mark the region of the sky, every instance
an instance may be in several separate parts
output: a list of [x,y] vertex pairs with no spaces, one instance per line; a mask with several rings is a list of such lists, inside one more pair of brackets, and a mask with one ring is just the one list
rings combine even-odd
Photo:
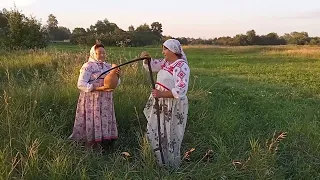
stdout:
[[87,28],[98,21],[107,18],[110,22],[114,22],[122,29],[127,30],[130,25],[136,27],[144,23],[150,24],[156,21],[160,22],[163,27],[163,34],[175,37],[212,38],[224,36],[235,36],[236,34],[245,33],[249,30],[254,29],[258,35],[266,34],[270,32],[275,32],[281,35],[295,31],[304,31],[309,33],[309,36],[320,36],[320,0],[235,0],[195,0],[186,2],[185,0],[163,0],[159,1],[143,0],[93,0],[89,1],[79,0],[0,0],[0,9],[6,8],[9,9],[14,7],[14,1],[17,8],[25,14],[34,16],[43,23],[46,23],[49,14],[54,14],[57,18],[60,26],[64,26],[68,28],[72,31],[75,27],[82,27]]

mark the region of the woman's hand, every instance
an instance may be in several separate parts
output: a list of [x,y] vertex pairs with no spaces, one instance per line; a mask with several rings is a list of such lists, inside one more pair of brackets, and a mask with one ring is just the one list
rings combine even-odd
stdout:
[[118,77],[120,77],[121,71],[121,69],[119,68],[114,69],[116,70],[116,75],[117,73]]
[[[141,58],[145,57],[150,58],[150,56],[148,52],[144,51],[143,51],[140,56]],[[143,62],[144,64],[148,64],[148,59],[144,59]]]
[[163,92],[156,89],[153,89],[152,92],[153,97],[156,98],[161,98],[163,94],[161,93]]
[[155,98],[174,98],[174,97],[171,91],[160,91],[156,89],[153,89],[152,92],[152,96]]
[[93,90],[98,91],[103,91],[108,92],[109,91],[113,91],[113,89],[110,89],[104,86],[99,86],[101,87],[97,87]]

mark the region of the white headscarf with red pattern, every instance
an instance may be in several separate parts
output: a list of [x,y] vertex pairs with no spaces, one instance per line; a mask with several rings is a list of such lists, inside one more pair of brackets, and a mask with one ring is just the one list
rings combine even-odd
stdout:
[[163,46],[164,46],[170,50],[172,52],[176,54],[180,54],[182,55],[182,59],[186,61],[187,61],[187,58],[185,54],[179,41],[175,39],[170,39],[166,40],[163,44]]

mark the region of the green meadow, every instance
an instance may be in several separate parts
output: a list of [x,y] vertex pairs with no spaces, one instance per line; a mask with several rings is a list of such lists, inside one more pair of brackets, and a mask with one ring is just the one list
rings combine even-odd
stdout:
[[[72,130],[79,91],[76,86],[80,68],[87,59],[90,47],[62,45],[53,45],[44,50],[27,51],[0,52],[0,138],[0,179],[130,179],[316,179],[320,177],[320,47],[312,46],[263,46],[241,47],[191,46],[184,47],[191,71],[188,95],[189,101],[189,115],[181,153],[194,149],[178,170],[172,170],[158,167],[144,136],[146,121],[142,112],[151,90],[149,74],[142,67],[141,61],[122,67],[121,85],[114,92],[115,106],[120,138],[104,153],[89,151],[67,139]],[[149,51],[153,57],[162,57],[161,47],[132,48],[106,47],[109,63],[122,63],[139,56],[142,51]],[[128,152],[131,156],[123,156],[121,152]]]

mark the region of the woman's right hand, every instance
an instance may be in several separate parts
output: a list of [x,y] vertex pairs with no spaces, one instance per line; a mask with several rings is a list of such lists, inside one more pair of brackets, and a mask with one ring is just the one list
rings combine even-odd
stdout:
[[[147,51],[143,51],[140,56],[141,58],[145,57],[150,58],[150,56],[148,52]],[[143,62],[144,64],[148,64],[148,59],[144,59]]]

